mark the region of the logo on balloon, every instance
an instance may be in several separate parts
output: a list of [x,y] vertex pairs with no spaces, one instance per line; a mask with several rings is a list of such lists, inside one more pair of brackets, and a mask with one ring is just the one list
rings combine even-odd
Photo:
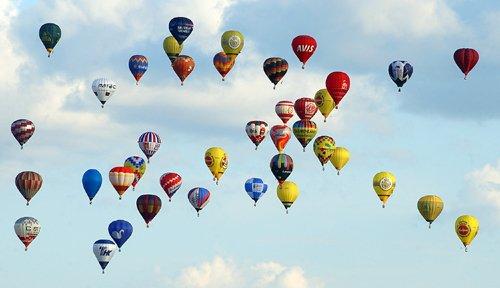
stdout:
[[205,162],[207,166],[211,167],[213,164],[213,157],[209,155],[205,156]]
[[379,185],[382,190],[386,191],[390,189],[391,189],[392,185],[392,184],[391,180],[385,177],[380,180]]
[[228,43],[229,47],[233,49],[237,49],[240,45],[241,44],[241,40],[238,36],[234,35],[229,38]]
[[460,222],[457,230],[459,235],[463,237],[465,237],[469,235],[470,233],[470,228],[467,222]]

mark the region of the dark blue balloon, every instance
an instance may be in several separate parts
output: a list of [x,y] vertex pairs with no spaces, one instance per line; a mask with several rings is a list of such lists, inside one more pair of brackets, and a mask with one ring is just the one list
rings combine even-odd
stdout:
[[93,199],[99,190],[101,186],[102,182],[102,177],[99,171],[95,169],[88,169],[84,174],[82,178],[82,183],[86,193],[87,194],[91,205]]
[[120,251],[122,250],[120,249],[125,242],[129,239],[133,231],[133,229],[132,225],[128,221],[122,220],[116,220],[112,222],[111,222],[108,227],[108,232],[119,248],[119,252]]
[[182,44],[187,38],[191,33],[193,29],[193,22],[189,19],[185,17],[174,17],[169,23],[169,29],[173,37],[176,39],[179,44]]

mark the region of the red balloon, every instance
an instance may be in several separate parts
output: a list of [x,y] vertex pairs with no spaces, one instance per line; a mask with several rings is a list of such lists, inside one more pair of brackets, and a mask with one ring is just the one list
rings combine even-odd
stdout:
[[314,53],[317,47],[317,43],[315,39],[313,37],[306,35],[299,35],[293,39],[291,45],[294,52],[298,58],[303,64],[301,69],[304,69],[305,64],[308,60]]
[[348,75],[344,72],[336,71],[329,74],[326,80],[326,87],[328,92],[332,97],[337,107],[350,88],[350,79]]
[[195,63],[193,59],[189,56],[185,55],[179,55],[174,61],[172,64],[172,67],[174,71],[177,75],[181,81],[181,85],[183,85],[184,80],[188,77],[195,67]]
[[136,202],[136,205],[139,212],[143,218],[148,228],[150,222],[157,214],[160,210],[162,205],[161,199],[158,196],[149,194],[146,194],[139,196]]
[[295,111],[301,120],[310,120],[316,113],[318,109],[314,100],[315,99],[307,98],[300,98],[295,101],[294,106]]
[[181,186],[182,182],[182,178],[179,174],[171,172],[167,172],[169,173],[164,173],[160,178],[160,184],[163,189],[169,198],[169,202],[171,202],[172,197],[177,191]]
[[454,54],[454,61],[464,74],[464,78],[465,80],[468,74],[474,67],[477,63],[479,59],[479,53],[475,50],[471,48],[462,48],[457,50],[456,50]]

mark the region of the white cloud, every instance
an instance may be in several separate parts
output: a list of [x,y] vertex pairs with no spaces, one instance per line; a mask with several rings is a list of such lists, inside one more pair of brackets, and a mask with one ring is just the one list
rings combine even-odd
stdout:
[[18,45],[11,36],[11,31],[13,23],[17,18],[18,14],[18,10],[13,1],[0,1],[0,57],[2,60],[2,69],[0,69],[0,79],[2,79],[2,87],[8,86],[12,86],[18,83],[19,79],[18,70],[26,61],[26,56],[18,51]]
[[360,24],[365,33],[376,34],[391,35],[398,38],[403,37],[422,37],[447,35],[463,31],[457,15],[443,0],[383,0],[377,1],[366,0],[362,1],[356,1],[352,9],[354,20]]
[[498,160],[496,165],[487,164],[482,168],[469,173],[466,177],[472,187],[473,192],[486,204],[491,206],[496,209],[500,216],[500,160]]
[[[242,266],[237,264],[232,261],[217,256],[212,261],[208,261],[196,266],[192,266],[182,269],[180,275],[172,279],[164,277],[163,281],[166,287],[185,288],[232,288],[236,287],[241,288],[320,288],[325,286],[321,281],[307,278],[302,268],[296,266],[288,267],[276,262],[267,262],[259,263],[251,267],[250,273]],[[161,279],[161,268],[157,267],[155,271]]]

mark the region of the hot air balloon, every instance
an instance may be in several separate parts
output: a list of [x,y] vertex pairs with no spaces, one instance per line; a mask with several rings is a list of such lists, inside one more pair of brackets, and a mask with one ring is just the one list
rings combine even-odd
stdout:
[[427,195],[420,198],[417,203],[417,207],[419,211],[422,216],[429,224],[429,230],[431,227],[431,225],[435,219],[439,216],[443,209],[444,204],[442,200],[439,196],[435,195]]
[[171,59],[170,60],[172,64],[181,52],[182,52],[183,46],[178,43],[176,39],[172,36],[169,36],[164,39],[163,44],[163,48],[169,59]]
[[198,218],[199,216],[199,211],[200,211],[205,207],[208,202],[210,198],[210,193],[207,189],[199,187],[198,187],[191,189],[188,193],[188,197],[189,201],[193,207],[194,207],[197,212]]
[[144,174],[146,170],[146,163],[144,159],[138,156],[131,156],[126,159],[124,163],[124,167],[128,167],[132,169],[134,174],[135,175],[134,180],[131,185],[132,185],[134,191],[137,184]]
[[475,50],[471,48],[463,48],[456,50],[454,53],[454,61],[464,74],[464,78],[465,80],[468,74],[474,67],[477,63],[479,59],[479,53]]
[[399,87],[398,92],[402,91],[401,90],[401,88],[411,77],[413,72],[413,68],[411,64],[410,63],[406,61],[399,60],[393,62],[389,65],[388,70],[389,75],[395,84]]
[[383,171],[385,172],[380,172],[374,175],[373,180],[373,187],[377,195],[382,202],[382,207],[385,208],[386,203],[388,199],[392,194],[396,186],[396,178],[392,173]]
[[244,39],[243,34],[238,31],[232,30],[228,30],[230,31],[225,31],[221,37],[221,45],[222,47],[224,52],[234,61],[243,48],[244,44]]
[[134,77],[136,81],[136,85],[138,85],[138,83],[141,78],[147,70],[148,68],[148,61],[146,57],[142,55],[133,55],[129,60],[129,69]]
[[254,202],[254,206],[256,206],[257,201],[267,192],[268,186],[269,185],[265,184],[263,180],[259,178],[251,178],[246,181],[244,186],[247,193]]
[[88,169],[83,175],[82,180],[82,184],[91,204],[93,199],[99,190],[102,184],[102,176],[98,170],[94,169]]
[[160,185],[163,189],[169,198],[170,203],[173,196],[181,186],[182,182],[182,178],[179,174],[171,172],[167,173],[164,173],[160,178]]
[[126,191],[131,185],[135,179],[135,175],[133,169],[129,167],[122,167],[118,166],[111,169],[109,173],[109,179],[112,185],[117,192],[121,201],[123,195]]
[[23,149],[23,145],[29,140],[34,133],[35,131],[35,125],[30,120],[24,119],[20,119],[15,121],[11,124],[11,132],[15,138],[21,146],[21,149]]
[[48,57],[50,57],[53,50],[56,45],[61,37],[61,31],[60,27],[56,24],[52,23],[45,23],[40,27],[39,32],[39,37],[42,42],[48,53]]
[[42,186],[43,180],[41,175],[35,172],[29,171],[23,171],[16,176],[15,181],[16,186],[21,194],[27,201],[26,205],[29,205],[30,200],[32,199]]
[[283,124],[286,124],[290,118],[294,117],[294,103],[290,101],[286,100],[284,100],[278,102],[275,107],[275,111],[278,116],[283,122]]
[[222,148],[218,147],[210,147],[205,153],[205,163],[214,177],[213,179],[217,184],[227,168],[228,164],[228,160],[227,156],[225,152]]
[[14,229],[17,236],[21,240],[25,247],[25,251],[27,251],[28,247],[31,243],[38,235],[40,231],[41,226],[36,218],[30,217],[22,217],[17,220],[14,225]]
[[248,122],[245,129],[247,134],[250,139],[255,145],[255,150],[257,150],[259,144],[264,140],[266,135],[268,131],[268,125],[266,122],[262,121],[255,120],[253,121]]
[[295,201],[298,197],[300,193],[298,186],[293,182],[289,181],[284,181],[282,184],[278,185],[277,190],[277,194],[278,198],[282,203],[286,210],[287,215],[288,213],[288,209]]
[[270,162],[270,167],[271,171],[275,177],[278,181],[280,185],[287,179],[292,172],[293,170],[293,162],[292,158],[288,155],[283,153],[281,153],[272,157],[272,158]]
[[181,85],[182,87],[184,81],[190,74],[194,69],[195,68],[195,64],[194,60],[190,56],[184,55],[179,55],[174,61],[172,64],[173,69],[181,81]]
[[139,137],[138,142],[140,148],[143,152],[147,158],[149,164],[150,159],[159,149],[161,144],[161,140],[159,136],[159,135],[154,132],[145,132]]
[[222,81],[225,81],[225,77],[230,71],[233,67],[235,63],[235,59],[230,57],[223,52],[216,53],[213,59],[213,64],[216,69],[220,74],[222,77]]
[[180,45],[185,41],[192,32],[193,28],[193,22],[189,19],[185,17],[176,17],[172,19],[171,19],[169,23],[169,29],[172,35],[177,41]]
[[326,122],[326,119],[333,110],[335,107],[335,103],[331,95],[329,94],[327,89],[320,89],[320,90],[316,92],[315,97],[314,96],[315,103],[321,113],[324,117],[324,122]]
[[92,90],[95,95],[101,103],[103,108],[105,106],[104,105],[115,92],[117,88],[117,84],[113,81],[109,79],[105,78],[98,78],[93,81],[92,86]]
[[315,103],[314,99],[308,98],[300,98],[295,101],[294,105],[294,109],[296,113],[301,120],[311,120],[311,119],[316,113],[318,109]]
[[348,150],[346,148],[342,147],[335,147],[332,154],[330,158],[330,161],[337,171],[337,175],[340,175],[340,171],[348,162],[350,158],[350,154]]
[[317,127],[315,123],[315,122],[308,120],[299,120],[294,123],[293,128],[293,133],[302,146],[303,147],[303,151],[305,151],[305,148],[312,139],[316,136],[317,132]]
[[284,125],[276,125],[271,128],[270,133],[271,138],[273,142],[279,153],[282,153],[291,137],[292,132],[290,128],[288,126]]
[[94,254],[102,269],[102,274],[106,273],[104,271],[106,267],[112,258],[117,248],[117,246],[113,241],[106,239],[101,239],[96,241],[93,245],[93,250]]
[[300,35],[295,37],[292,41],[291,45],[293,50],[295,54],[302,63],[302,69],[304,69],[305,65],[308,60],[314,53],[317,47],[317,45],[316,40],[312,37],[308,35]]
[[334,151],[335,147],[335,141],[332,137],[328,136],[320,136],[315,139],[315,140],[313,144],[313,149],[315,154],[322,165],[324,171],[324,166],[330,159],[330,158]]
[[143,218],[147,226],[149,228],[149,224],[158,213],[160,211],[162,204],[161,200],[158,196],[149,194],[145,194],[140,196],[139,196],[137,200],[136,201],[136,205],[139,212]]
[[330,73],[327,77],[326,82],[325,82],[327,90],[333,99],[336,106],[334,107],[338,108],[340,102],[349,90],[350,86],[350,80],[349,76],[345,73],[340,71]]
[[288,64],[286,60],[282,58],[278,57],[272,57],[267,59],[266,59],[263,64],[263,69],[266,75],[269,79],[274,85],[273,89],[276,89],[275,88],[278,83],[285,75],[288,69]]
[[109,234],[119,248],[119,251],[121,251],[121,248],[125,242],[129,239],[133,232],[133,226],[128,221],[122,220],[115,220],[109,224],[108,229]]
[[462,215],[456,219],[455,226],[455,230],[457,235],[463,244],[466,252],[468,247],[476,236],[479,230],[479,222],[474,216],[468,215]]

